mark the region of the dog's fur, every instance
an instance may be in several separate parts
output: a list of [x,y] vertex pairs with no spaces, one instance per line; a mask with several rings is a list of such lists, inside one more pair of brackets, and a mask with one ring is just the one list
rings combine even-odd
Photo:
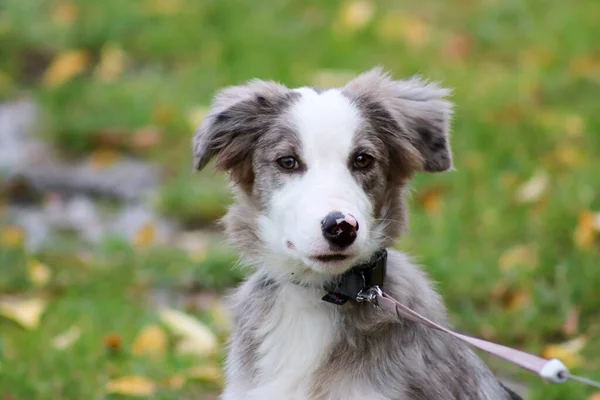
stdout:
[[[287,88],[274,82],[252,81],[244,86],[223,89],[215,98],[212,111],[202,124],[194,140],[196,169],[202,169],[215,156],[218,168],[229,172],[237,198],[224,220],[228,235],[246,260],[257,271],[233,294],[235,325],[230,344],[224,400],[296,400],[511,399],[510,395],[471,350],[457,339],[408,320],[400,320],[376,311],[372,306],[350,302],[340,307],[321,300],[324,284],[353,266],[366,260],[378,249],[390,247],[407,225],[402,192],[415,171],[445,171],[453,166],[448,137],[452,105],[446,98],[450,91],[417,79],[394,81],[378,68],[357,77],[341,89]],[[402,254],[390,249],[385,290],[395,298],[434,321],[447,326],[445,308],[425,274]],[[331,249],[321,233],[320,221],[332,210],[352,214],[360,224],[357,240],[345,251]],[[370,167],[358,170],[352,162],[358,153],[369,154],[375,160]],[[297,168],[288,171],[277,165],[277,159],[291,155],[298,160]],[[335,252],[349,256],[345,261],[322,262],[314,257]]]

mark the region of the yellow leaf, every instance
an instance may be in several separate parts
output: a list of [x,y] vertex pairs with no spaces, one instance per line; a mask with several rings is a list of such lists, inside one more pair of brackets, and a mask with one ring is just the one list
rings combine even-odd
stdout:
[[213,355],[216,351],[218,345],[216,337],[209,328],[197,319],[178,310],[164,308],[159,311],[159,316],[161,320],[169,329],[182,338],[177,349],[179,353],[186,354],[193,354],[201,356]]
[[70,347],[80,338],[81,334],[81,329],[76,326],[73,326],[63,333],[55,337],[52,342],[54,347],[59,350],[64,350]]
[[13,249],[19,248],[23,245],[25,238],[25,232],[21,226],[8,226],[2,229],[0,233],[0,243],[4,248]]
[[28,263],[28,272],[29,280],[36,286],[40,287],[46,285],[49,281],[51,277],[51,272],[50,268],[46,265],[36,260],[34,260]]
[[584,133],[585,129],[585,123],[582,117],[578,115],[574,114],[569,114],[564,117],[563,122],[563,127],[566,134],[570,137],[574,138],[579,137]]
[[156,228],[152,223],[148,222],[143,225],[137,231],[133,239],[133,242],[136,247],[147,247],[155,243],[157,235]]
[[132,350],[133,354],[137,356],[144,355],[154,356],[154,357],[163,355],[166,351],[167,347],[167,336],[163,329],[156,325],[151,325],[144,328],[137,336],[133,343]]
[[184,385],[186,381],[186,377],[181,375],[175,375],[175,376],[168,378],[164,380],[164,386],[168,388],[177,390],[182,388]]
[[389,40],[402,40],[410,46],[414,48],[419,48],[427,43],[429,36],[429,27],[425,20],[412,15],[405,14],[400,12],[390,12],[385,15],[378,26],[377,33],[382,39]]
[[45,71],[43,80],[45,85],[52,88],[60,85],[81,73],[87,66],[89,62],[89,54],[83,50],[70,50],[56,56],[46,71]]
[[505,251],[500,257],[499,262],[500,269],[505,271],[522,266],[531,269],[536,269],[538,262],[538,253],[537,249],[526,245],[519,245]]
[[56,6],[53,11],[52,16],[52,20],[58,25],[63,25],[67,26],[72,24],[76,19],[78,15],[78,8],[72,3],[68,1],[60,1]]
[[202,381],[211,383],[215,384],[219,386],[223,386],[224,380],[221,368],[217,366],[211,365],[206,365],[202,366],[194,367],[187,371],[186,376],[190,379]]
[[521,203],[532,203],[538,201],[547,189],[550,180],[548,174],[544,171],[538,171],[526,182],[521,185],[517,190],[516,197],[517,201]]
[[569,144],[563,144],[556,147],[554,154],[556,161],[561,165],[568,167],[574,167],[585,164],[586,160],[586,156],[582,153],[581,149]]
[[125,61],[125,54],[121,47],[117,44],[105,44],[101,50],[100,61],[96,69],[96,74],[101,79],[108,82],[115,80],[123,72]]
[[147,378],[139,376],[125,376],[108,382],[106,386],[106,392],[109,393],[135,397],[143,397],[152,396],[156,390],[156,385],[154,382]]
[[355,31],[360,29],[367,25],[374,15],[375,9],[373,3],[369,1],[363,1],[359,0],[357,1],[353,1],[345,2],[340,9],[337,21],[335,25],[337,31]]
[[571,60],[568,70],[569,74],[574,77],[579,78],[585,78],[600,81],[600,58],[596,57],[592,54],[588,54],[577,57]]
[[544,350],[542,356],[549,359],[556,358],[560,360],[569,368],[577,368],[583,364],[583,357],[579,354],[586,344],[588,340],[582,336],[561,344],[549,345]]
[[199,128],[202,122],[209,113],[209,108],[205,107],[196,107],[192,109],[187,113],[187,119],[190,126],[194,131]]
[[47,302],[40,298],[19,299],[15,298],[6,298],[4,299],[0,299],[0,314],[16,322],[28,330],[33,330],[38,328],[42,314],[47,306]]
[[531,300],[530,296],[525,292],[520,290],[510,291],[505,301],[505,307],[509,312],[513,312],[524,308],[530,304]]
[[574,234],[574,241],[579,248],[584,249],[590,249],[593,245],[597,236],[598,232],[600,232],[600,213],[594,213],[588,210],[581,212],[578,220],[578,224]]
[[427,213],[432,214],[437,213],[441,208],[443,201],[443,196],[445,189],[441,187],[437,186],[438,187],[432,187],[422,190],[418,198],[419,202],[423,208]]
[[89,161],[92,167],[98,169],[105,169],[110,167],[114,165],[118,161],[120,157],[119,153],[111,149],[99,149],[90,154]]

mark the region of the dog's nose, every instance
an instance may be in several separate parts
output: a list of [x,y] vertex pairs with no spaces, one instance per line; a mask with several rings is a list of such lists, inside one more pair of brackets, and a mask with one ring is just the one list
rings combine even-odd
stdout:
[[321,225],[323,236],[332,244],[340,248],[345,248],[351,245],[355,241],[359,227],[358,221],[351,214],[344,214],[338,211],[331,212],[322,220]]

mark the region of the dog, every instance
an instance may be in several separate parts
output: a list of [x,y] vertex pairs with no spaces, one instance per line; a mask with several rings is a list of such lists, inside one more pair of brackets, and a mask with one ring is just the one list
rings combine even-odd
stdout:
[[438,324],[448,326],[445,308],[426,274],[403,253],[389,249],[405,230],[407,213],[403,195],[415,172],[442,172],[453,168],[449,139],[452,109],[449,90],[416,77],[405,80],[395,80],[378,67],[356,77],[341,88],[324,89],[309,87],[291,89],[272,81],[253,80],[241,86],[224,88],[214,98],[211,110],[193,139],[196,170],[202,170],[214,157],[217,169],[227,172],[236,199],[223,219],[227,235],[239,251],[243,262],[253,267],[254,273],[230,296],[235,326],[229,341],[223,400],[427,400],[471,399],[504,400],[520,398],[501,384],[484,363],[465,344],[448,335],[413,322],[380,312],[372,306],[350,299],[341,306],[335,294],[326,301],[328,291],[359,266],[373,267],[374,255],[385,253],[381,285],[387,293]]

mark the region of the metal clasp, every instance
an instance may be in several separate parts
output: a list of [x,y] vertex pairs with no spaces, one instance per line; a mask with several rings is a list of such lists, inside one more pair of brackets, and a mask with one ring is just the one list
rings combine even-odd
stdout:
[[382,295],[382,290],[376,285],[363,290],[362,290],[357,294],[356,301],[359,303],[367,302],[372,303],[375,307],[379,307],[378,305],[377,298]]

